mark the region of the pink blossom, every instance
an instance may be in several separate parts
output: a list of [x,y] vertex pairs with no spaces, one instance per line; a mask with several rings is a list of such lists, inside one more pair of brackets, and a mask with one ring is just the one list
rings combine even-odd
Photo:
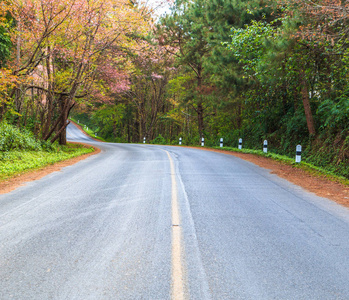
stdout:
[[155,79],[163,79],[163,76],[155,73],[153,72],[151,75],[152,78]]

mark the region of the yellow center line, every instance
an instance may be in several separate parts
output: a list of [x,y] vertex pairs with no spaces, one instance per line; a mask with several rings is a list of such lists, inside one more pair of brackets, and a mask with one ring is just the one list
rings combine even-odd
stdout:
[[172,209],[172,275],[172,300],[180,300],[184,299],[184,283],[182,261],[181,236],[181,230],[180,215],[178,203],[176,177],[174,164],[169,152],[166,151],[170,161],[171,174],[172,192],[172,199],[171,203]]

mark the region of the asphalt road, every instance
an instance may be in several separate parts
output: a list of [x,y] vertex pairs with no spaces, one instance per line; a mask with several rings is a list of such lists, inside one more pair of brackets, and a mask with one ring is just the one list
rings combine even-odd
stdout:
[[349,299],[349,210],[326,199],[317,197],[253,164],[229,155],[188,148],[166,146],[98,143],[84,136],[74,126],[69,126],[68,139],[98,144],[102,152],[4,195],[0,195],[0,299],[217,299]]

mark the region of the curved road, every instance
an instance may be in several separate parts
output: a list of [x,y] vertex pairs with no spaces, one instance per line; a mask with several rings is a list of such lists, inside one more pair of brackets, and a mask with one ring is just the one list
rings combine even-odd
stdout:
[[0,299],[254,299],[349,299],[349,210],[326,199],[317,197],[253,164],[229,155],[181,147],[147,145],[99,143],[83,135],[74,125],[69,125],[68,136],[70,140],[88,142],[101,148],[102,152],[4,195],[0,195]]

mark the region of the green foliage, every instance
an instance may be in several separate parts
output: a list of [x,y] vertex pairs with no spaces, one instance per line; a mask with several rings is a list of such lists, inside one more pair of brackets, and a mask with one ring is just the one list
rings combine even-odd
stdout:
[[84,154],[93,152],[95,150],[92,148],[87,148],[81,145],[73,144],[69,144],[66,146],[61,146],[57,147],[53,150],[48,152],[39,150],[33,151],[15,150],[0,152],[0,180],[4,180],[12,176],[25,172],[29,170],[33,170],[61,161],[82,155]]
[[41,141],[41,149],[42,151],[51,152],[57,151],[58,146],[57,144],[53,144],[49,141]]
[[183,76],[179,76],[174,78],[171,80],[169,80],[169,92],[170,94],[174,94],[181,98],[183,98],[186,96],[187,92],[186,86],[193,80],[192,76],[188,75]]
[[151,143],[152,144],[166,145],[167,143],[166,139],[160,134],[159,135],[159,136],[152,140]]
[[119,123],[121,122],[124,115],[125,109],[125,105],[119,104],[121,105],[104,105],[93,113],[91,120],[96,129],[95,131],[104,138],[114,140],[119,136],[117,131]]
[[221,44],[228,46],[227,47],[232,53],[232,54],[242,66],[242,68],[247,76],[258,76],[260,71],[259,64],[267,54],[267,48],[266,42],[276,39],[277,29],[272,25],[279,20],[275,20],[274,22],[268,23],[264,21],[260,21],[252,20],[251,25],[245,25],[245,28],[231,28],[231,43],[225,42]]
[[76,123],[80,125],[82,125],[82,124],[87,126],[90,128],[94,127],[93,126],[93,124],[91,120],[91,113],[87,112],[82,112],[80,113],[72,111],[71,115],[71,119]]
[[[36,140],[32,133],[27,130],[18,128],[3,122],[0,125],[0,151],[8,151],[16,149],[17,150],[42,150],[42,146],[40,142]],[[43,145],[47,148],[46,144]]]
[[325,139],[318,139],[313,142],[311,146],[308,147],[307,152],[307,161],[327,170],[333,173],[341,175],[349,179],[349,131],[347,127],[346,129],[342,131],[336,135],[330,135]]
[[324,129],[328,129],[332,132],[347,128],[349,128],[349,90],[344,93],[338,98],[333,100],[331,99],[327,99],[320,104],[317,112],[321,119],[321,127]]
[[6,20],[3,26],[0,26],[0,68],[4,67],[11,54],[13,49],[13,45],[9,31],[8,27],[9,28],[13,25],[13,21],[12,17],[8,14],[5,19],[7,19]]

